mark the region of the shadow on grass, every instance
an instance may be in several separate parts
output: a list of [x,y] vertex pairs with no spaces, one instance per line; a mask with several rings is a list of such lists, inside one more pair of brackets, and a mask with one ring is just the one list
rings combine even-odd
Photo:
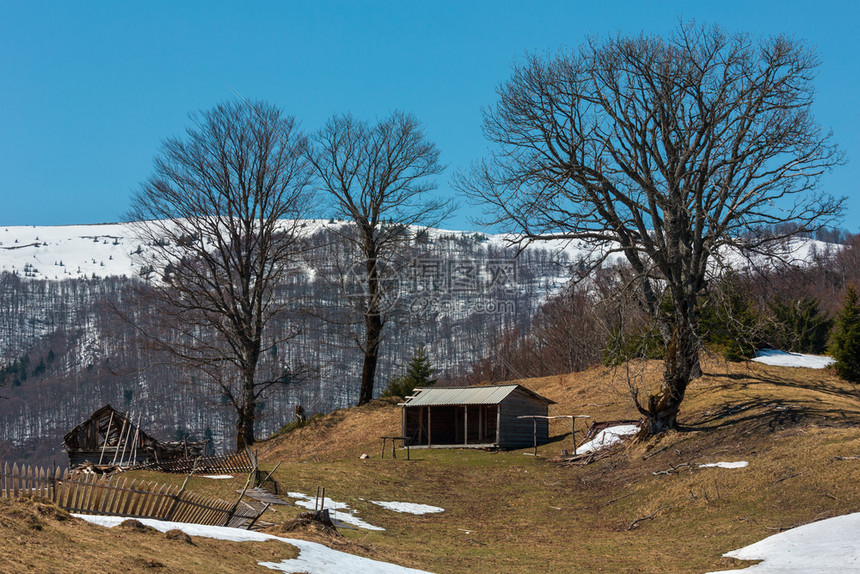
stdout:
[[737,425],[752,426],[752,429],[771,432],[804,423],[839,426],[860,425],[860,391],[856,386],[852,387],[829,380],[812,378],[801,380],[769,374],[765,376],[754,372],[740,373],[709,373],[708,376],[717,381],[717,385],[703,392],[712,393],[742,391],[746,395],[738,400],[726,399],[709,411],[700,414],[680,425],[682,430],[693,431],[708,431]]

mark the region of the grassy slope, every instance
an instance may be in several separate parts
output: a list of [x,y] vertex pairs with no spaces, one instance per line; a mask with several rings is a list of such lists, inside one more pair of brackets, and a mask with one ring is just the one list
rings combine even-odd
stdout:
[[[396,407],[379,403],[358,409],[342,410],[278,440],[262,458],[269,466],[284,460],[275,478],[289,489],[313,494],[319,484],[325,486],[330,497],[350,504],[367,521],[387,528],[386,532],[346,531],[344,536],[363,545],[375,557],[438,572],[514,572],[545,571],[549,563],[556,572],[699,572],[733,565],[721,555],[787,528],[831,516],[860,511],[860,462],[832,457],[860,455],[860,394],[856,388],[823,371],[770,367],[754,363],[734,364],[712,361],[706,365],[707,375],[690,387],[681,418],[685,431],[619,450],[618,454],[583,468],[559,468],[518,451],[499,453],[464,450],[416,450],[412,461],[379,459],[380,435],[398,433],[400,416]],[[559,402],[550,414],[588,414],[595,420],[637,418],[626,395],[626,373],[595,369],[584,373],[526,381],[529,387]],[[390,512],[360,499],[416,502],[445,507],[446,513],[418,517]],[[570,445],[569,431],[559,422],[550,429],[555,441],[539,449],[542,456],[553,456]],[[696,467],[704,462],[748,460],[748,468],[735,470]],[[639,373],[648,385],[659,381],[660,364],[651,362]],[[629,531],[630,523],[658,512]],[[653,474],[687,463],[674,473]],[[371,454],[370,460],[359,460],[361,452]]]
[[64,574],[77,574],[83,572],[95,574],[111,574],[127,572],[213,573],[272,572],[256,563],[262,560],[280,561],[298,556],[296,547],[276,541],[240,543],[194,538],[191,544],[180,540],[168,539],[164,534],[148,528],[128,528],[123,525],[111,529],[95,526],[73,517],[44,500],[30,499],[15,501],[0,498],[0,531],[3,535],[3,543],[0,547],[0,573],[38,572]]
[[[344,530],[337,540],[310,531],[285,534],[318,540],[345,551],[437,572],[700,572],[738,565],[720,555],[795,525],[860,510],[860,461],[833,458],[860,455],[860,391],[826,372],[711,361],[706,365],[707,375],[690,387],[680,419],[686,431],[618,449],[615,455],[582,468],[560,468],[544,461],[570,445],[569,429],[559,422],[550,427],[554,442],[540,448],[542,459],[524,455],[527,450],[496,453],[468,450],[412,450],[412,461],[379,458],[380,436],[399,433],[400,411],[393,402],[379,401],[363,407],[338,411],[290,434],[258,445],[264,469],[282,463],[274,476],[285,489],[311,494],[324,485],[330,498],[350,504],[366,521],[387,528],[384,532]],[[294,550],[286,544],[227,543],[194,538],[196,546],[165,539],[162,534],[105,530],[79,522],[42,516],[25,504],[0,507],[0,525],[8,543],[0,556],[0,571],[79,571],[82,563],[92,572],[142,571],[150,558],[165,565],[161,571],[192,572],[250,571],[257,561],[289,557]],[[627,396],[624,373],[597,368],[584,373],[525,381],[529,387],[557,401],[550,414],[588,414],[595,420],[638,418]],[[245,480],[238,475],[232,482],[193,477],[189,488],[232,501]],[[394,513],[372,504],[368,500],[417,502],[444,507],[445,513],[420,516]],[[697,468],[702,462],[749,460],[749,468],[734,470]],[[660,364],[650,362],[638,373],[648,385],[659,381]],[[291,519],[301,509],[283,506],[265,516],[270,522]],[[146,480],[180,483],[184,477],[130,472]],[[34,529],[19,513],[36,513],[42,530]],[[654,474],[677,466],[675,473]],[[632,522],[653,515],[630,529]]]

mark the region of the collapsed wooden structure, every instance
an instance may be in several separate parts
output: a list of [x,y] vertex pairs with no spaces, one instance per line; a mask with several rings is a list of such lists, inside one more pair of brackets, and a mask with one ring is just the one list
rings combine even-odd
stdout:
[[[468,387],[436,387],[418,388],[402,404],[402,436],[408,438],[411,447],[442,448],[447,447],[496,448],[519,448],[548,443],[548,405],[556,403],[519,384]],[[528,420],[521,418],[529,415],[543,418]]]
[[234,503],[205,496],[186,490],[187,478],[181,487],[113,476],[81,473],[58,468],[52,469],[5,464],[0,465],[0,498],[14,499],[26,496],[38,496],[46,498],[67,511],[76,513],[135,518],[150,518],[169,521],[242,528],[250,529],[270,506],[267,502],[262,509],[256,509],[242,500],[252,477],[248,479],[245,489]]
[[129,467],[144,463],[184,459],[192,459],[200,457],[207,442],[175,441],[159,441],[140,429],[140,413],[135,421],[134,415],[124,414],[107,404],[94,412],[90,417],[67,433],[63,440],[63,448],[68,454],[70,467],[76,467],[88,463],[99,466],[106,465],[121,467]]

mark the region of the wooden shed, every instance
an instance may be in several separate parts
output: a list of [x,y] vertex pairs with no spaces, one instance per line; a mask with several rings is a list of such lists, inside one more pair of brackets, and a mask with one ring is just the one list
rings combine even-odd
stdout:
[[97,465],[109,465],[128,466],[145,462],[200,455],[206,442],[191,442],[183,441],[161,442],[140,429],[134,419],[107,404],[94,412],[89,418],[67,433],[63,440],[63,447],[68,454],[70,467],[75,467],[87,462]]
[[[417,388],[412,396],[402,403],[402,436],[408,437],[410,446],[427,447],[521,448],[532,446],[535,440],[535,419],[517,418],[524,416],[548,416],[548,405],[556,403],[518,384],[463,387],[437,387]],[[548,420],[537,419],[537,444],[548,443]]]

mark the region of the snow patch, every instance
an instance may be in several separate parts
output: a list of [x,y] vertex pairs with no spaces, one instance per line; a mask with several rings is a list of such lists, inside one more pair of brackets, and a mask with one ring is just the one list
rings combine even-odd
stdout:
[[705,468],[712,467],[732,469],[739,468],[744,468],[748,466],[748,461],[739,461],[735,462],[722,462],[699,464],[698,467],[701,468]]
[[431,513],[445,512],[443,508],[427,505],[414,503],[390,501],[391,502],[379,501],[371,501],[371,503],[396,512],[420,515]]
[[606,448],[621,441],[624,437],[632,435],[639,431],[639,425],[618,425],[601,430],[594,439],[579,446],[576,450],[577,455],[592,452]]
[[[330,515],[332,519],[351,525],[369,530],[384,531],[385,529],[368,523],[355,515],[356,511],[351,509],[346,503],[337,502],[325,496],[323,507],[330,510]],[[296,505],[313,510],[318,503],[315,498],[298,492],[287,492],[288,497],[300,499],[295,501]]]
[[724,556],[744,560],[764,560],[760,563],[744,569],[718,572],[722,574],[729,572],[747,574],[798,574],[812,572],[860,572],[860,538],[857,534],[860,530],[860,513],[854,513],[812,523],[779,533],[746,547],[724,554]]
[[234,478],[233,475],[200,475],[204,478],[215,479],[230,479]]
[[753,361],[773,366],[793,367],[797,367],[817,369],[823,369],[836,362],[833,358],[824,356],[812,355],[788,352],[769,349],[762,349],[757,354]]
[[[331,549],[321,544],[301,540],[284,538],[265,533],[226,527],[182,523],[140,518],[139,522],[163,532],[173,529],[181,530],[189,535],[236,542],[277,540],[290,544],[298,548],[300,553],[298,558],[276,562],[258,562],[262,566],[274,570],[290,573],[325,574],[342,574],[346,572],[353,574],[430,574],[425,571],[408,568],[393,564],[356,556]],[[127,519],[120,517],[75,514],[75,516],[97,525],[113,527]]]

